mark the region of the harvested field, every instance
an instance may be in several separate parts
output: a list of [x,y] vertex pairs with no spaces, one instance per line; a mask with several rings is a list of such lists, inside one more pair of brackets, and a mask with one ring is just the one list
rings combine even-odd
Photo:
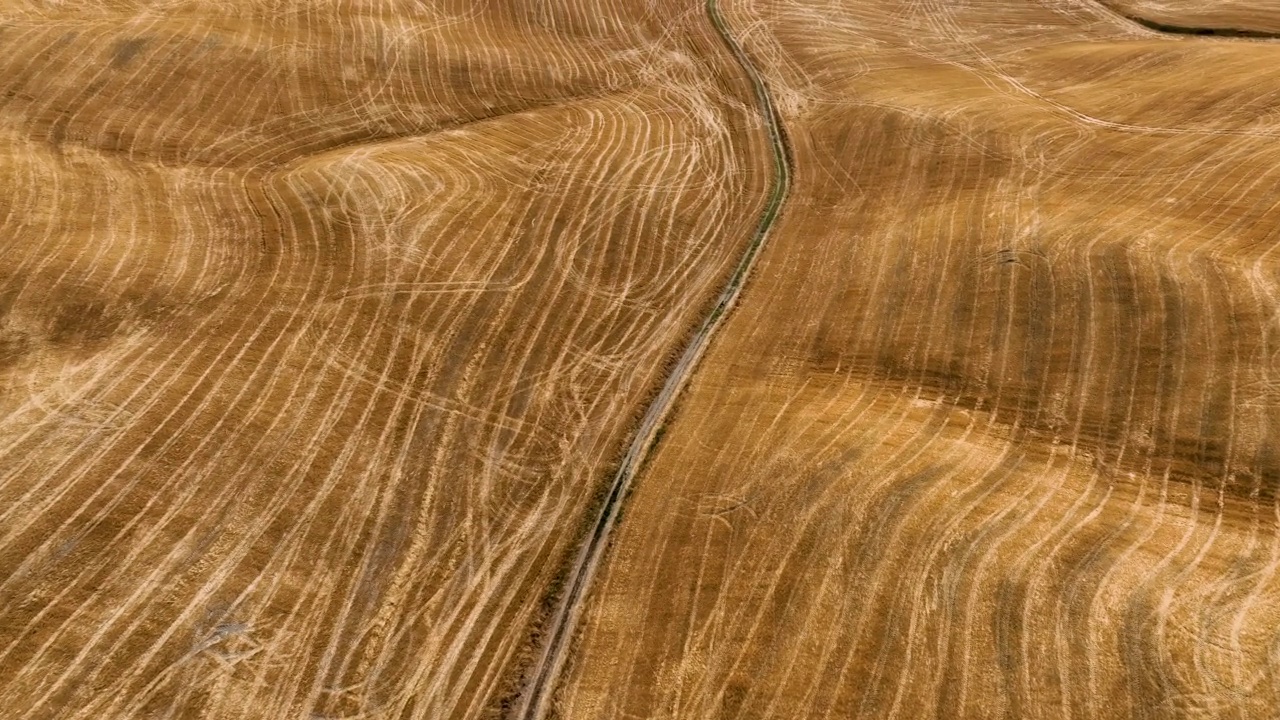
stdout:
[[1280,6],[1224,0],[683,0],[527,2],[48,2],[0,0],[0,223],[0,704],[7,718],[429,718],[1271,718],[1280,704],[1280,117]]
[[276,2],[0,3],[0,140],[4,196],[0,275],[0,693],[5,718],[467,718],[498,714],[528,663],[544,603],[632,426],[749,241],[769,180],[750,88],[697,9],[674,5]]
[[1280,115],[1279,45],[1268,42],[1155,33],[1093,2],[1000,0],[916,3],[749,0],[725,4],[725,14],[767,79],[794,148],[792,193],[743,297],[702,364],[645,473],[638,477],[587,606],[552,711],[560,718],[1271,718],[1280,704],[1280,454],[1279,347]]

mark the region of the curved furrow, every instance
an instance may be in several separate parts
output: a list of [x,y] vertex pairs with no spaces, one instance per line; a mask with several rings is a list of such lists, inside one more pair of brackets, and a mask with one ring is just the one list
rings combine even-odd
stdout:
[[706,0],[705,9],[710,22],[751,83],[772,154],[773,178],[769,195],[750,242],[725,286],[680,356],[671,367],[665,381],[641,419],[637,430],[609,484],[603,503],[583,545],[567,571],[555,612],[547,622],[546,639],[528,676],[528,681],[521,693],[516,716],[530,719],[543,717],[557,682],[593,577],[606,549],[634,477],[655,445],[659,430],[667,420],[675,403],[724,318],[737,302],[745,282],[771,229],[778,218],[790,186],[790,152],[782,124],[765,81],[737,40],[720,12],[717,0]]
[[759,143],[728,58],[692,61],[715,37],[694,14],[616,5],[601,22],[596,5],[533,9],[453,2],[374,7],[350,2],[124,3],[52,9],[15,1],[0,8],[5,43],[0,169],[8,187],[0,246],[0,583],[0,698],[21,717],[378,715],[470,718],[507,693],[540,597],[590,500],[593,483],[660,381],[659,370],[733,270],[767,179],[737,162]]

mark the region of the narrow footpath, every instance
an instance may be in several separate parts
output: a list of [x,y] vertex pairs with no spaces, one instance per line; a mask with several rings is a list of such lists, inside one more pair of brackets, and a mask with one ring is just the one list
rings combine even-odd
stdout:
[[633,478],[654,445],[655,436],[667,419],[676,399],[687,383],[720,324],[735,304],[788,194],[791,180],[791,153],[780,118],[765,82],[731,31],[719,8],[717,0],[707,0],[705,7],[709,20],[752,84],[771,150],[774,174],[770,194],[750,243],[709,313],[703,320],[643,417],[638,429],[611,482],[609,493],[587,539],[568,572],[561,601],[550,621],[546,642],[524,690],[516,717],[522,720],[542,720],[559,677],[590,586],[619,516]]

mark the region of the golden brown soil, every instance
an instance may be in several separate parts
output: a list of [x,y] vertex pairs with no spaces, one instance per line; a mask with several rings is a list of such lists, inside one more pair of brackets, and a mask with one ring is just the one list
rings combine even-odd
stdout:
[[496,713],[529,654],[531,625],[634,418],[750,237],[769,179],[750,91],[697,8],[679,3],[253,2],[3,2],[0,13],[0,447],[0,705],[4,718],[467,718]]
[[999,0],[913,3],[743,0],[723,3],[725,13],[770,81],[795,149],[795,190],[738,308],[702,365],[647,472],[639,477],[591,600],[556,706],[562,718],[1271,718],[1280,706],[1280,269],[1279,44],[1154,34],[1091,2]]

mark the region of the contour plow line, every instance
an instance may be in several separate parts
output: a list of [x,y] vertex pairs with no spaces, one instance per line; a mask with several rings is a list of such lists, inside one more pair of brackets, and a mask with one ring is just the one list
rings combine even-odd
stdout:
[[522,720],[540,720],[545,716],[551,692],[556,685],[589,588],[619,516],[633,478],[652,448],[656,436],[724,318],[736,303],[746,279],[753,268],[771,228],[775,224],[790,188],[791,176],[791,154],[781,120],[765,82],[733,35],[720,11],[717,0],[706,0],[705,10],[716,31],[752,84],[772,152],[774,174],[770,194],[750,243],[709,313],[703,320],[645,413],[637,430],[611,481],[608,494],[587,538],[569,570],[563,595],[550,622],[546,641],[523,692],[516,716]]

